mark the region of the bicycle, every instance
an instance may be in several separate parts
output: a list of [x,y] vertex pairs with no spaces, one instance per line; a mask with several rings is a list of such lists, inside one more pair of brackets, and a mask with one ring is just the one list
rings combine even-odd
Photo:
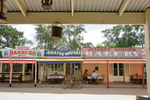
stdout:
[[62,88],[65,89],[70,88],[68,87],[73,88],[78,89],[78,90],[82,88],[83,86],[82,80],[76,80],[75,77],[71,77],[69,80],[69,77],[68,79],[66,75],[64,79],[62,82]]

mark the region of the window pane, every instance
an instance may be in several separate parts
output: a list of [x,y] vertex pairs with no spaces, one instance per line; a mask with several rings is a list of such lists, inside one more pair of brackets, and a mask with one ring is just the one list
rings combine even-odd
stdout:
[[119,71],[119,76],[123,76],[123,68],[120,68]]
[[123,76],[124,73],[123,64],[119,64],[119,76]]
[[123,64],[119,64],[119,68],[123,68]]
[[10,72],[10,64],[3,64],[2,72]]
[[114,76],[118,76],[117,64],[115,62],[114,67]]
[[118,76],[118,72],[117,69],[114,69],[114,76]]
[[75,66],[75,75],[81,75],[81,64],[80,63],[76,63]]
[[13,64],[13,72],[22,72],[22,68],[23,64]]
[[115,62],[114,67],[115,68],[117,68],[117,64]]

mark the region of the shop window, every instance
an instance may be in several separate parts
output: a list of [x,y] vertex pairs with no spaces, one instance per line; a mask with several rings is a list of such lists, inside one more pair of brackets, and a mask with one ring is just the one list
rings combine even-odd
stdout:
[[117,63],[115,63],[113,67],[115,68],[113,68],[114,70],[114,76],[118,76],[117,65]]
[[5,64],[1,65],[4,66],[2,68],[2,72],[10,72],[10,64]]
[[47,64],[47,74],[50,75],[57,73],[58,74],[63,74],[64,72],[64,68],[63,63],[57,63],[53,64]]
[[114,71],[114,76],[123,76],[124,74],[124,65],[120,63],[121,64],[114,63],[113,69]]
[[76,75],[81,75],[81,63],[74,63],[73,66],[73,74]]
[[144,65],[144,73],[146,77],[146,62]]
[[27,64],[25,68],[25,74],[27,75],[32,74],[32,64]]
[[124,71],[123,73],[124,70],[123,69],[123,64],[119,64],[119,76],[123,76]]
[[23,64],[13,64],[13,72],[22,72],[22,68]]
[[2,51],[0,51],[0,58],[2,58]]

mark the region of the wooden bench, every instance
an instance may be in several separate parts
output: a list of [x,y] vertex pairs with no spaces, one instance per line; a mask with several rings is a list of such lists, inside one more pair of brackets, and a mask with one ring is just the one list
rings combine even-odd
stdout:
[[[22,80],[22,73],[12,73],[12,79],[17,79],[21,84]],[[10,73],[0,73],[0,78],[1,82],[2,82],[7,79],[10,79]]]

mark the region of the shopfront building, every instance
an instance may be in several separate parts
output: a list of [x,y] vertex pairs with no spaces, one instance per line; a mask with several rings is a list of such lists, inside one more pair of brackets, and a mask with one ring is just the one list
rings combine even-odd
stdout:
[[44,57],[43,56],[43,50],[30,50],[29,47],[22,47],[18,46],[18,47],[15,48],[17,49],[3,49],[2,52],[2,58],[0,60],[0,73],[1,81],[9,81],[11,85],[11,81],[29,82],[34,82],[35,76],[35,67],[36,59]]
[[135,76],[136,74],[142,78],[143,78],[142,76],[147,72],[141,69],[144,69],[144,65],[146,62],[144,58],[143,60],[141,48],[135,47],[137,48],[119,48],[103,47],[101,48],[82,48],[84,62],[83,63],[83,68],[82,72],[84,72],[87,68],[89,75],[93,73],[91,72],[94,70],[102,76],[102,75],[106,76],[104,78],[104,83],[109,83],[107,82],[114,83],[127,83],[131,82],[131,76]]
[[83,60],[81,56],[81,51],[71,51],[68,47],[64,46],[61,46],[57,48],[56,51],[51,51],[45,50],[44,53],[44,58],[42,59],[37,59],[37,63],[39,64],[39,78],[40,82],[45,82],[46,80],[46,82],[52,79],[59,78],[64,78],[64,76],[68,76],[69,77],[73,76],[77,78],[81,78],[82,80],[82,66]]

